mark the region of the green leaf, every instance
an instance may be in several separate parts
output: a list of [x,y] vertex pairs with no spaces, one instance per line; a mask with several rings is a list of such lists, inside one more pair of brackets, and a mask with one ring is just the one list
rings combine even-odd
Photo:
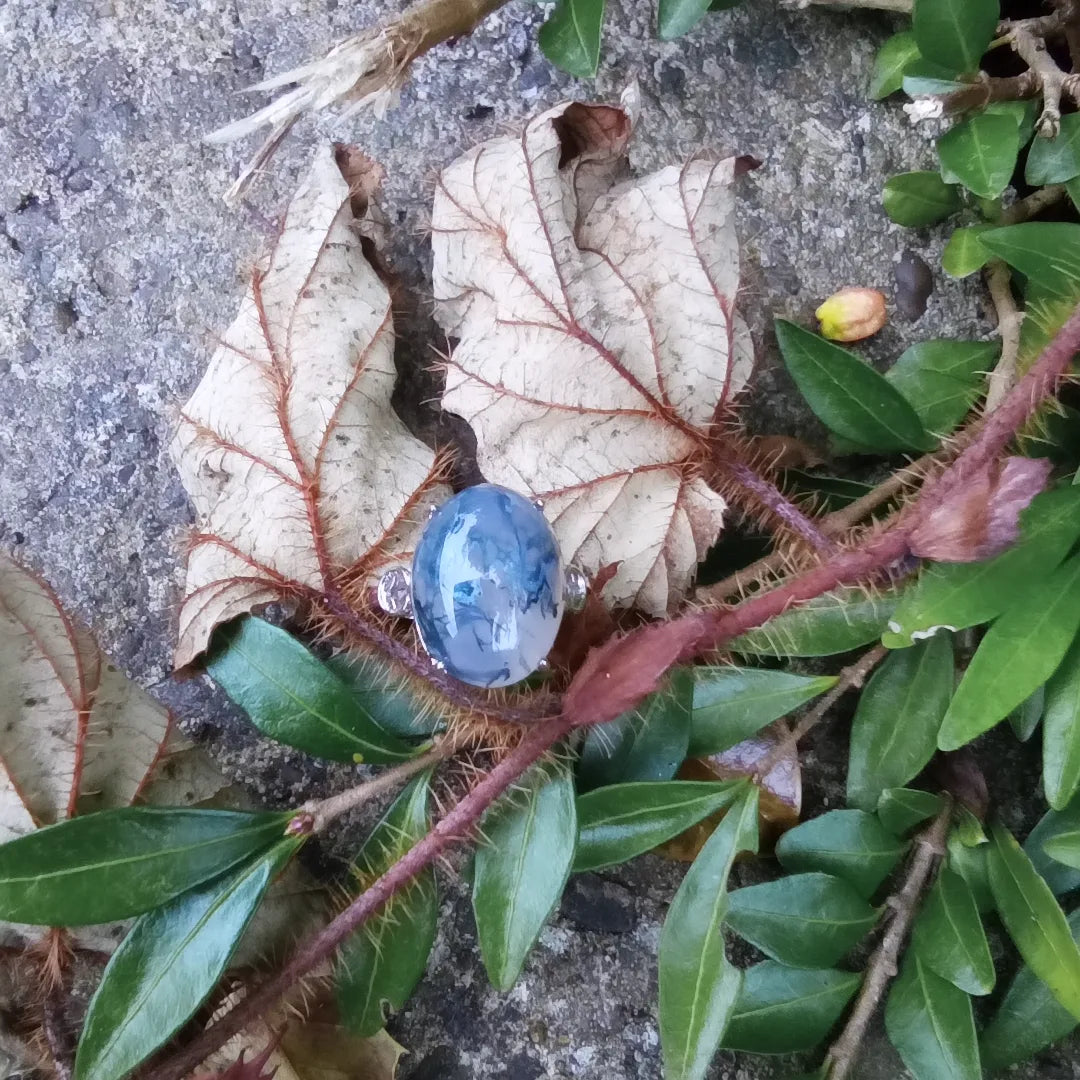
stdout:
[[933,340],[919,343],[907,349],[886,374],[887,380],[906,397],[928,431],[938,436],[949,434],[965,417],[981,391],[986,373],[995,368],[1001,347],[993,343]]
[[995,972],[988,944],[973,893],[963,878],[948,868],[943,868],[928,896],[914,926],[911,946],[923,964],[968,994],[985,995],[992,991],[995,981]]
[[959,630],[988,621],[1003,612],[1026,590],[1057,567],[1080,534],[1080,489],[1066,487],[1038,495],[1021,517],[1021,539],[1009,550],[993,559],[981,563],[932,565],[925,569],[914,586],[903,593],[882,642],[889,648],[904,648],[942,628]]
[[702,1080],[724,1032],[740,991],[741,973],[726,960],[722,924],[727,905],[727,880],[736,855],[741,851],[758,850],[758,789],[748,783],[691,865],[670,906],[659,939],[659,1021],[665,1080]]
[[578,773],[581,788],[586,789],[625,782],[666,780],[672,778],[688,754],[695,675],[692,666],[673,671],[668,687],[648,697],[639,709],[608,723],[590,727],[580,754]]
[[981,269],[991,258],[991,254],[981,243],[980,236],[994,227],[988,223],[955,228],[942,252],[942,267],[949,276],[956,278],[964,278]]
[[887,830],[898,836],[903,836],[915,827],[939,813],[943,805],[941,796],[921,790],[903,787],[885,789],[879,797],[876,808],[877,816]]
[[[1042,1050],[1070,1033],[1077,1025],[1077,1019],[1055,999],[1048,987],[1030,968],[1025,966],[1018,971],[1002,1000],[996,1013],[982,1033],[980,1044],[984,1067],[995,1072],[1033,1057]],[[1074,911],[1067,920],[1074,942],[1080,942],[1080,911]]]
[[166,1042],[188,1021],[205,999],[214,990],[271,881],[301,845],[298,839],[285,839],[250,864],[189,891],[140,918],[110,960],[88,1010],[74,1069],[75,1080],[120,1080]]
[[1019,142],[1021,147],[1026,146],[1033,136],[1036,121],[1041,111],[1041,102],[1037,99],[994,102],[984,108],[983,113],[1008,116],[1016,122],[1019,134]]
[[812,410],[829,429],[846,439],[880,451],[929,450],[935,445],[910,404],[886,379],[853,353],[786,320],[778,319],[775,323],[777,338],[786,366]]
[[1080,627],[1080,556],[1075,556],[1040,582],[1027,588],[1012,607],[1008,608],[990,627],[975,653],[952,700],[941,727],[938,744],[942,750],[956,750],[999,722],[1043,684],[1056,670]]
[[992,847],[988,854],[989,879],[996,907],[1009,934],[1026,963],[1048,986],[1056,999],[1076,1017],[1080,1019],[1080,950],[1074,942],[1064,915],[1053,894],[1011,834],[1003,826],[995,825],[992,830]]
[[994,35],[1000,15],[999,0],[915,0],[912,15],[913,30],[921,55],[931,61],[959,73],[975,72]]
[[788,871],[820,871],[833,874],[849,882],[865,897],[869,898],[898,862],[907,845],[883,827],[876,817],[863,811],[853,809],[830,811],[799,825],[785,833],[776,846],[776,856]]
[[246,617],[219,632],[220,648],[216,648],[207,664],[207,671],[231,699],[246,712],[255,726],[269,738],[319,757],[342,762],[391,763],[414,757],[416,750],[381,728],[369,708],[379,699],[374,695],[366,702],[357,696],[347,682],[319,660],[289,633],[258,618]]
[[1062,895],[1080,887],[1080,870],[1060,863],[1046,852],[1045,845],[1060,837],[1065,837],[1080,832],[1080,798],[1075,798],[1061,810],[1050,810],[1040,820],[1029,834],[1023,848],[1039,875],[1044,879],[1055,895]]
[[560,69],[578,78],[592,78],[598,70],[605,0],[559,0],[554,11],[540,30],[539,43],[543,54]]
[[718,666],[696,668],[688,756],[700,757],[722,752],[756,734],[760,729],[830,689],[838,680],[832,676],[804,676],[776,670]]
[[875,926],[879,913],[846,881],[829,874],[812,872],[785,876],[776,880],[736,890],[730,894],[727,922],[731,929],[771,958],[791,967],[804,968],[828,967],[842,958]]
[[888,217],[897,224],[907,227],[918,228],[933,224],[958,211],[963,204],[957,186],[945,183],[937,171],[915,171],[892,176],[883,186],[882,203]]
[[1040,686],[1016,709],[1011,712],[1007,718],[1017,737],[1022,743],[1028,741],[1034,733],[1043,715],[1045,698],[1045,688]]
[[1059,135],[1053,138],[1039,138],[1034,141],[1028,155],[1025,173],[1026,182],[1036,187],[1051,184],[1064,183],[1080,176],[1080,114],[1073,113],[1061,116]]
[[996,255],[1029,278],[1036,281],[1050,296],[1072,301],[1080,284],[1080,225],[1060,222],[1028,222],[994,229],[981,235],[980,242]]
[[0,846],[0,920],[57,927],[98,924],[139,915],[220,874],[272,844],[283,835],[288,815],[276,813],[252,814],[210,810],[137,808],[111,810],[72,819],[25,835]]
[[1065,185],[1069,198],[1072,203],[1074,208],[1080,209],[1080,176],[1069,181]]
[[742,986],[722,1041],[723,1048],[761,1054],[784,1054],[811,1050],[824,1040],[861,984],[860,974],[845,971],[794,969],[772,961],[764,961],[744,971]]
[[390,665],[377,659],[373,656],[339,653],[326,661],[326,666],[348,683],[361,711],[369,715],[381,729],[393,735],[408,739],[426,738],[435,732],[445,728],[445,719],[429,705],[418,700],[409,682],[395,673]]
[[952,694],[954,676],[952,643],[949,635],[939,634],[910,648],[891,653],[872,676],[861,694],[852,725],[847,783],[848,803],[863,810],[874,810],[884,789],[903,786],[922,770],[936,751],[938,733]]
[[526,789],[502,801],[482,820],[481,829],[486,840],[476,852],[472,899],[481,954],[491,982],[500,991],[512,988],[530,951],[561,896],[572,865],[577,829],[573,781],[565,767],[534,768]]
[[659,0],[658,13],[658,35],[661,40],[668,41],[682,36],[691,30],[704,16],[710,8],[710,0]]
[[875,640],[885,629],[901,594],[893,592],[869,596],[859,588],[841,588],[786,611],[769,621],[767,625],[739,636],[730,643],[731,650],[738,653],[781,657],[827,656],[850,651]]
[[993,896],[990,890],[987,863],[988,842],[973,847],[965,844],[960,830],[954,827],[950,832],[947,842],[948,858],[948,867],[962,878],[970,889],[979,913],[990,912],[994,906]]
[[998,198],[1009,183],[1015,168],[1020,145],[1018,126],[1012,117],[983,112],[960,122],[938,140],[938,150],[943,180],[948,183],[961,183],[976,195],[985,198]]
[[876,55],[870,81],[869,96],[874,100],[880,100],[901,89],[905,71],[920,55],[913,31],[902,31],[887,39]]
[[579,872],[619,864],[651,850],[729,804],[742,792],[743,781],[737,780],[721,782],[670,781],[620,784],[597,789],[579,797],[577,802],[578,837],[572,871]]
[[1061,665],[1047,683],[1045,692],[1043,742],[1043,780],[1046,799],[1055,810],[1063,810],[1072,800],[1080,788],[1080,637],[1074,641]]
[[[345,1026],[361,1037],[372,1037],[386,1025],[385,1005],[400,1011],[424,973],[436,933],[438,913],[438,893],[434,871],[429,867],[416,878],[409,889],[394,895],[342,948],[336,977],[339,1012]],[[367,887],[427,833],[430,770],[414,778],[380,819],[359,852],[353,869],[361,889]]]
[[795,469],[786,469],[783,474],[785,488],[792,488],[796,493],[814,495],[816,508],[823,512],[831,512],[849,505],[869,493],[873,489],[871,485],[845,478]]
[[918,955],[909,951],[899,977],[890,990],[885,1011],[885,1024],[888,1037],[915,1080],[980,1080],[982,1074],[970,997],[965,993],[927,968]]

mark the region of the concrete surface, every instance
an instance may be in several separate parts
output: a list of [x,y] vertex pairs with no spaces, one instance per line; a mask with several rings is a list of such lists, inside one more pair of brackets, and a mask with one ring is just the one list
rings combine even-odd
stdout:
[[[610,4],[603,70],[595,85],[577,84],[547,66],[534,44],[544,6],[515,0],[472,37],[426,57],[388,118],[303,122],[247,204],[233,212],[219,199],[250,147],[209,148],[198,138],[243,110],[242,87],[310,57],[392,5],[384,0],[0,0],[0,545],[42,572],[127,671],[174,705],[233,773],[269,803],[284,804],[343,782],[342,774],[260,741],[203,682],[170,683],[169,659],[188,505],[165,454],[172,413],[198,380],[216,331],[231,319],[249,262],[268,236],[319,129],[358,142],[389,170],[384,205],[396,227],[389,257],[408,287],[398,360],[403,376],[398,398],[405,418],[427,437],[448,430],[417,403],[430,396],[429,345],[440,342],[425,306],[429,254],[423,233],[432,172],[471,144],[568,95],[614,98],[632,76],[640,80],[644,109],[633,157],[640,170],[668,163],[703,145],[757,156],[764,165],[743,183],[744,309],[753,326],[762,364],[747,416],[759,432],[815,432],[777,364],[768,326],[774,313],[805,319],[821,298],[843,284],[877,285],[891,295],[894,265],[909,247],[935,269],[929,311],[915,324],[898,315],[872,348],[880,362],[921,337],[987,334],[977,286],[950,282],[937,270],[942,231],[909,232],[888,224],[877,196],[887,174],[932,163],[931,133],[911,130],[897,105],[870,104],[863,94],[874,49],[892,27],[882,16],[782,11],[770,0],[711,17],[687,40],[663,45],[651,38],[651,6],[623,0]],[[651,858],[633,866],[576,880],[517,988],[505,996],[488,989],[475,954],[466,906],[452,883],[430,978],[391,1031],[413,1050],[402,1071],[404,1080],[565,1077],[658,1078],[654,958],[659,925],[680,869]],[[842,744],[823,739],[806,756],[806,785],[816,806],[835,799]],[[780,1067],[723,1053],[712,1070],[714,1080],[782,1076]],[[861,1076],[886,1080],[903,1072],[876,1035]],[[1074,1057],[1057,1053],[1026,1076],[1080,1077]]]

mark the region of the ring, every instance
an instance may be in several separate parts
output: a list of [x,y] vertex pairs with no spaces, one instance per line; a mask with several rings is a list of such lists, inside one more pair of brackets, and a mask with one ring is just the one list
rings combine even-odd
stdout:
[[380,608],[389,614],[414,619],[421,644],[437,667],[463,682],[482,687],[503,687],[519,682],[544,666],[565,612],[583,608],[589,583],[580,569],[564,566],[557,540],[539,505],[518,493],[496,485],[482,484],[463,490],[433,511],[417,543],[411,569],[400,565],[385,572],[378,582],[377,598]]

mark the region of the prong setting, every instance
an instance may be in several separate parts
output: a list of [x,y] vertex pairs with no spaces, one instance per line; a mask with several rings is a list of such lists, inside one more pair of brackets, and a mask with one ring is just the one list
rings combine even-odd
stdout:
[[589,578],[580,568],[571,565],[565,569],[564,580],[564,604],[567,611],[572,613],[579,612],[584,608],[587,600],[589,587]]
[[387,569],[380,578],[377,587],[377,603],[381,610],[390,615],[405,618],[413,618],[412,587],[412,570],[404,565]]

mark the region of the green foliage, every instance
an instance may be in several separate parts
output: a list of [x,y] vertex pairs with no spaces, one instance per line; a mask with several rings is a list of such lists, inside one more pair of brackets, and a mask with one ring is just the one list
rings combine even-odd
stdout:
[[887,789],[881,792],[876,808],[877,816],[886,829],[898,836],[905,835],[918,825],[932,818],[941,810],[942,804],[941,796],[921,790],[901,787]]
[[920,56],[918,46],[913,31],[901,31],[888,39],[881,47],[876,55],[869,89],[870,98],[880,100],[901,89],[905,72]]
[[982,913],[992,911],[994,907],[993,897],[990,889],[987,863],[988,843],[971,846],[965,844],[959,830],[954,828],[950,833],[947,841],[948,857],[947,864],[949,868],[962,877],[971,891],[978,910]]
[[1057,861],[1046,852],[1046,844],[1051,844],[1060,837],[1067,837],[1080,831],[1080,798],[1074,798],[1067,806],[1059,810],[1049,810],[1030,832],[1024,845],[1024,850],[1038,873],[1055,895],[1062,895],[1080,887],[1080,871]]
[[1080,114],[1072,113],[1061,117],[1059,134],[1052,139],[1039,138],[1033,143],[1026,162],[1025,178],[1028,183],[1034,186],[1063,183],[1080,176]]
[[939,634],[910,648],[891,653],[870,679],[860,698],[852,726],[847,779],[848,803],[864,810],[873,810],[885,789],[902,786],[917,775],[929,761],[936,749],[938,733],[952,694],[954,677],[952,643],[948,635]]
[[710,10],[711,0],[659,0],[658,11],[658,35],[662,41],[672,40],[689,32],[704,16]]
[[283,833],[288,816],[275,813],[251,814],[210,810],[123,808],[76,818],[22,836],[0,846],[0,920],[46,926],[82,926],[124,919],[147,912],[228,870],[273,844]]
[[403,701],[394,693],[373,687],[366,693],[357,693],[345,680],[317,658],[289,633],[260,619],[245,617],[221,632],[217,649],[207,663],[207,670],[232,700],[246,712],[257,728],[268,737],[318,757],[345,762],[387,763],[405,760],[417,753],[414,748],[395,736],[377,722],[383,708],[397,717]]
[[1043,757],[1043,779],[1046,799],[1055,810],[1063,810],[1072,800],[1080,788],[1080,637],[1074,642],[1062,663],[1046,685],[1044,710]]
[[960,209],[962,202],[956,185],[947,184],[937,171],[915,171],[896,175],[885,182],[882,195],[883,206],[890,219],[898,225],[916,228],[931,225],[946,218]]
[[861,810],[832,810],[805,822],[785,833],[776,846],[776,854],[784,868],[790,871],[821,871],[838,876],[849,882],[863,897],[870,898],[896,865],[905,849],[905,844],[882,826],[876,817]]
[[988,224],[980,224],[955,229],[948,240],[942,255],[942,266],[946,273],[955,278],[964,278],[982,268],[992,256],[982,244],[980,236],[994,227]]
[[935,445],[911,404],[886,379],[853,353],[790,322],[776,320],[776,334],[787,368],[813,411],[829,429],[846,440],[880,451],[929,450]]
[[982,113],[961,121],[938,140],[938,148],[942,179],[948,184],[959,183],[979,197],[991,199],[1000,196],[1012,177],[1020,147],[1018,127],[1014,119],[1008,115]]
[[914,34],[921,56],[954,72],[963,73],[975,71],[994,34],[1000,15],[999,0],[914,0],[912,20]]
[[758,791],[749,783],[703,847],[682,882],[670,906],[661,933],[659,948],[659,1021],[665,1080],[702,1080],[735,1007],[741,984],[741,972],[726,959],[722,926],[727,904],[727,881],[737,853],[758,850]]
[[819,968],[831,966],[848,953],[875,925],[879,913],[846,881],[829,874],[812,872],[785,876],[776,880],[736,890],[730,894],[727,922],[734,931],[771,958],[790,967]]
[[667,781],[648,783],[628,783],[597,789],[578,797],[577,804],[578,838],[573,866],[574,873],[622,863],[651,850],[727,806],[742,793],[742,781],[717,782]]
[[[396,894],[345,943],[341,951],[336,980],[339,1011],[345,1025],[363,1038],[375,1035],[385,1025],[385,1004],[396,1010],[403,1006],[424,973],[437,928],[438,894],[434,871],[430,868],[421,873],[406,891]],[[429,825],[428,803],[430,771],[415,777],[384,814],[358,852],[353,871],[361,890],[382,874],[427,832]]]
[[762,728],[830,689],[838,681],[833,676],[804,676],[776,670],[719,666],[696,668],[688,756],[699,757],[722,752],[754,735]]
[[301,845],[299,839],[284,839],[260,857],[221,877],[194,888],[140,918],[110,960],[88,1010],[74,1070],[75,1080],[121,1080],[175,1034],[213,991],[272,880]]
[[1043,715],[1045,698],[1045,688],[1041,686],[1007,716],[1017,738],[1022,742],[1028,741],[1037,729]]
[[544,55],[559,68],[578,78],[591,78],[598,70],[605,5],[605,0],[559,0],[555,10],[540,30],[539,43]]
[[472,899],[481,956],[494,987],[506,991],[514,985],[529,952],[561,896],[572,864],[577,832],[576,810],[572,777],[564,767],[533,768],[524,789],[505,799],[484,818],[481,826],[486,841],[478,848],[475,860]]

